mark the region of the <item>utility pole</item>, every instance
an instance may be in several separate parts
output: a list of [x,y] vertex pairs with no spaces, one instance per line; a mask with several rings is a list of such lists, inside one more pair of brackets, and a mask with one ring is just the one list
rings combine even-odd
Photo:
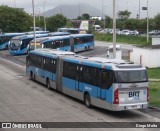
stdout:
[[116,14],[115,7],[116,5],[115,0],[113,0],[113,58],[116,58]]
[[14,0],[14,6],[16,9],[16,1]]
[[149,17],[148,19],[149,15],[148,17],[149,11],[148,4],[148,0],[147,1],[147,43],[149,43]]
[[139,18],[140,20],[140,15],[141,7],[140,0],[139,1]]
[[44,29],[46,32],[46,26],[45,13],[45,3],[46,1],[43,2],[44,10],[44,17],[43,15],[44,19]]
[[32,4],[33,14],[33,23],[34,35],[34,44],[36,50],[36,41],[35,28],[35,11],[34,4],[34,0],[32,0]]

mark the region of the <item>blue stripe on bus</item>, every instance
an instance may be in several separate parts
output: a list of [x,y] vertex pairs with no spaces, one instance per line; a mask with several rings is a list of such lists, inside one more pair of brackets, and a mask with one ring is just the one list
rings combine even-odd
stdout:
[[[84,93],[86,91],[89,93],[91,97],[97,98],[107,101],[108,103],[112,103],[112,87],[111,87],[107,90],[108,89],[103,89],[96,86],[91,85],[86,83],[79,82],[79,86],[79,90]],[[67,88],[73,90],[77,90],[78,88],[77,86],[76,88],[76,82],[78,82],[78,81],[68,78],[64,77],[63,76],[62,81],[63,88]]]
[[[93,97],[102,99],[108,102],[108,103],[112,103],[112,93],[113,89],[112,86],[108,89],[103,89],[96,86],[91,85],[86,83],[80,82],[79,83],[79,90],[84,93],[86,91]],[[31,71],[32,71],[34,75],[35,74],[45,78],[47,78],[47,76],[50,80],[54,80],[56,79],[56,75],[53,73],[47,71],[41,70],[43,69],[36,68],[32,66],[31,66],[27,68],[27,73]],[[78,81],[68,78],[64,77],[62,77],[62,83],[63,87],[61,88],[67,88],[73,90],[77,90],[78,88],[77,84],[76,84]]]
[[9,43],[10,42],[6,42],[1,44],[0,43],[0,47],[1,51],[3,49],[5,49],[5,48]]

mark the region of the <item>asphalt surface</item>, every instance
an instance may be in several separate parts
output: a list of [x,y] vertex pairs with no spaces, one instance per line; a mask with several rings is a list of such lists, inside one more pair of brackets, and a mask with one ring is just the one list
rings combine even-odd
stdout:
[[[26,55],[16,56],[10,56],[7,51],[8,50],[0,51],[0,121],[3,122],[62,122],[138,122],[160,122],[160,111],[155,109],[137,110],[126,111],[118,112],[114,112],[94,107],[91,110],[84,106],[83,102],[80,101],[59,93],[53,90],[49,90],[43,85],[39,83],[30,80],[26,77],[25,72],[25,59]],[[81,52],[80,54],[88,56],[105,56],[106,46],[98,46],[96,45],[95,49],[87,52]],[[89,128],[89,129],[64,129],[66,130],[98,130],[94,129]],[[8,129],[0,129],[0,131],[6,130]],[[55,130],[65,130],[63,129],[54,129]],[[149,129],[140,129],[143,130],[151,130]],[[19,129],[15,129],[15,131],[21,130]],[[112,128],[112,130],[118,130],[116,129]],[[46,129],[47,130],[54,130],[52,129]],[[126,130],[124,129],[117,129],[120,130]],[[136,129],[129,129],[132,130],[138,130]],[[105,128],[100,130],[106,130]],[[111,125],[114,127],[116,125]]]

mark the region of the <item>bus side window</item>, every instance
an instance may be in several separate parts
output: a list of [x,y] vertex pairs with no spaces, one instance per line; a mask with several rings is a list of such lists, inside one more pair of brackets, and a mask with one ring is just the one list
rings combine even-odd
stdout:
[[100,70],[99,73],[100,71],[99,76],[99,86],[102,88],[106,88],[107,89],[112,85],[113,81],[113,75],[112,71],[108,70]]

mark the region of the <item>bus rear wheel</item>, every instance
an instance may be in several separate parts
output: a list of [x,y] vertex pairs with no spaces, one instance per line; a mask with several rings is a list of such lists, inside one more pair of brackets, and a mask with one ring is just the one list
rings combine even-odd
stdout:
[[31,80],[33,80],[33,72],[31,70],[29,78]]
[[88,50],[86,46],[85,45],[85,49],[83,50],[87,51]]
[[91,108],[91,101],[90,96],[87,92],[84,96],[84,102],[86,106],[86,107]]
[[50,90],[51,90],[50,82],[48,78],[46,81],[47,88]]

